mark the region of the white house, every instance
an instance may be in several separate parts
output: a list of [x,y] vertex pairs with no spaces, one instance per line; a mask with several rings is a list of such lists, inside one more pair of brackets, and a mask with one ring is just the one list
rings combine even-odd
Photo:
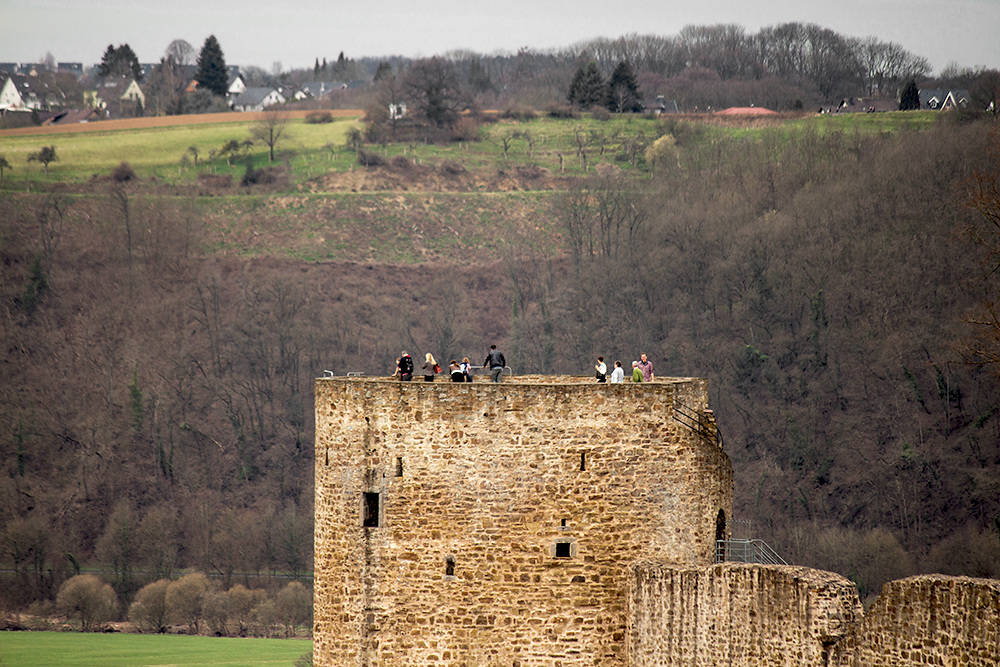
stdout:
[[232,99],[231,108],[235,111],[261,111],[275,104],[280,104],[286,102],[286,98],[276,89],[267,87],[261,88],[248,88],[242,93]]

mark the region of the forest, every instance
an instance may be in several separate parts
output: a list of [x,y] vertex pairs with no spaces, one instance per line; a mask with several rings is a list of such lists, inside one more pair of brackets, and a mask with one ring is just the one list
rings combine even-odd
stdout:
[[[624,364],[647,352],[658,376],[704,376],[735,475],[735,514],[789,562],[843,573],[870,599],[888,579],[924,572],[1000,577],[1000,389],[997,379],[996,273],[1000,134],[994,121],[946,113],[924,129],[903,124],[881,131],[779,120],[763,126],[722,131],[696,116],[644,121],[649,143],[634,164],[591,147],[591,167],[534,190],[526,184],[483,192],[471,185],[439,190],[455,173],[522,175],[543,152],[495,145],[493,163],[463,164],[468,147],[448,143],[435,170],[402,156],[345,171],[262,185],[172,185],[120,171],[77,183],[36,182],[32,188],[0,188],[0,330],[6,351],[0,388],[0,563],[5,569],[0,603],[10,611],[53,600],[68,577],[97,570],[127,605],[143,587],[186,570],[210,574],[222,590],[280,586],[312,570],[312,381],[326,372],[390,375],[400,349],[444,359],[482,356],[491,342],[499,344],[515,373],[587,374],[598,354]],[[334,260],[295,256],[299,239],[346,238],[344,255]],[[334,193],[331,182],[364,177],[406,185]],[[541,121],[529,117],[493,123],[525,135]]]

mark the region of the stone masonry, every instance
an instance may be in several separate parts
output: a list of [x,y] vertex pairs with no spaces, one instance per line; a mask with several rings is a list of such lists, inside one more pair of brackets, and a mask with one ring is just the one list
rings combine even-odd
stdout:
[[831,646],[846,636],[851,626],[862,618],[863,612],[854,583],[839,575],[802,567],[724,563],[708,567],[679,568],[654,561],[642,561],[631,566],[628,664],[634,667],[666,667],[677,665],[692,667],[784,667],[827,666]]
[[1000,664],[1000,581],[996,580],[938,575],[922,575],[886,583],[863,622],[852,628],[848,637],[834,648],[829,665],[840,667],[905,667],[923,665],[937,665],[947,667],[995,667]]
[[528,667],[625,666],[629,562],[655,557],[680,568],[712,564],[716,535],[725,535],[732,504],[731,462],[719,446],[704,379],[672,379],[649,384],[598,384],[586,378],[519,377],[502,383],[400,382],[382,379],[325,378],[316,381],[315,664],[330,667],[431,665]]
[[720,445],[704,379],[670,379],[649,384],[598,384],[588,378],[528,377],[502,383],[399,382],[382,379],[324,378],[316,381],[314,664],[326,667],[440,666],[445,667],[706,667],[725,664],[734,667],[983,667],[1000,665],[1000,581],[934,575],[889,582],[866,616],[851,582],[837,574],[792,566],[714,564],[714,540],[729,538],[725,520],[732,515],[732,467]]

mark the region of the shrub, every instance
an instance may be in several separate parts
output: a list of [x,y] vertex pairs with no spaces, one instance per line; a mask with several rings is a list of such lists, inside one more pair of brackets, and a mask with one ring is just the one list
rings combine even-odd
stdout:
[[170,580],[162,579],[145,586],[139,590],[129,608],[128,615],[132,623],[141,630],[161,633],[165,632],[168,619],[166,601],[166,595]]
[[177,623],[186,623],[194,634],[198,634],[200,622],[203,618],[203,604],[209,588],[207,577],[202,573],[196,571],[168,584],[165,599],[168,617]]
[[531,120],[537,118],[537,113],[533,108],[519,105],[505,109],[500,114],[502,118],[523,121]]
[[578,116],[577,112],[570,106],[553,102],[546,107],[546,111],[549,116],[553,118],[571,119],[579,117]]
[[454,176],[465,174],[467,170],[462,164],[449,160],[445,160],[440,166],[440,172],[445,175]]
[[287,183],[287,175],[284,170],[278,167],[265,167],[260,169],[256,169],[248,165],[247,169],[240,184],[244,186],[257,185],[262,185],[283,184]]
[[207,187],[218,188],[224,188],[232,186],[232,175],[228,174],[218,174],[200,173],[197,178],[200,185]]
[[478,129],[479,125],[475,119],[470,116],[462,116],[451,127],[449,137],[451,141],[474,141],[478,139]]
[[414,164],[406,157],[401,155],[393,156],[389,161],[389,163],[392,168],[405,171],[410,169]]
[[307,114],[305,118],[306,123],[311,124],[324,124],[332,122],[333,120],[332,114],[328,111],[315,111]]
[[79,615],[81,623],[81,631],[89,631],[96,625],[112,619],[118,611],[118,600],[111,586],[103,582],[96,575],[84,574],[72,577],[62,584],[57,595],[56,605],[59,610],[69,616]]
[[380,154],[376,152],[370,152],[362,150],[358,150],[358,163],[363,166],[367,167],[386,166],[386,159]]
[[551,174],[549,170],[537,165],[520,165],[515,168],[515,170],[518,176],[525,179],[537,179],[545,177]]
[[111,171],[111,177],[114,182],[121,183],[128,182],[136,179],[137,177],[135,171],[127,161],[123,161]]
[[605,108],[601,107],[594,107],[591,111],[591,115],[593,119],[600,121],[609,121],[611,118],[611,114],[609,110]]

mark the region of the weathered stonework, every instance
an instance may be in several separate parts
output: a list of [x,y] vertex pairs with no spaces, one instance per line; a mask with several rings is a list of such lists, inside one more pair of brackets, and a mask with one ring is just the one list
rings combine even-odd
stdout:
[[847,638],[833,649],[830,665],[841,667],[906,667],[922,665],[939,665],[949,667],[995,667],[1000,664],[1000,581],[996,580],[938,575],[921,575],[887,583],[862,623],[853,628]]
[[854,584],[838,574],[799,567],[726,563],[701,568],[677,568],[654,560],[634,564],[630,569],[628,665],[635,667],[683,665],[687,667],[801,667],[826,665],[831,646],[847,634],[850,627],[862,618],[863,612]]
[[315,664],[327,666],[484,665],[616,666],[625,665],[629,562],[657,556],[676,566],[708,565],[714,561],[714,542],[733,506],[731,462],[718,445],[704,379],[676,379],[647,384],[599,384],[583,378],[520,377],[503,383],[433,383],[334,378],[316,381]]
[[599,384],[584,378],[520,377],[505,383],[394,382],[390,380],[327,378],[316,381],[316,438],[314,664],[329,667],[436,665],[462,667],[653,667],[686,666],[842,667],[993,666],[1000,664],[1000,581],[926,575],[888,583],[866,617],[851,582],[836,574],[797,567],[713,563],[715,538],[728,537],[725,521],[732,509],[732,468],[719,443],[704,379],[674,379],[648,384]]

